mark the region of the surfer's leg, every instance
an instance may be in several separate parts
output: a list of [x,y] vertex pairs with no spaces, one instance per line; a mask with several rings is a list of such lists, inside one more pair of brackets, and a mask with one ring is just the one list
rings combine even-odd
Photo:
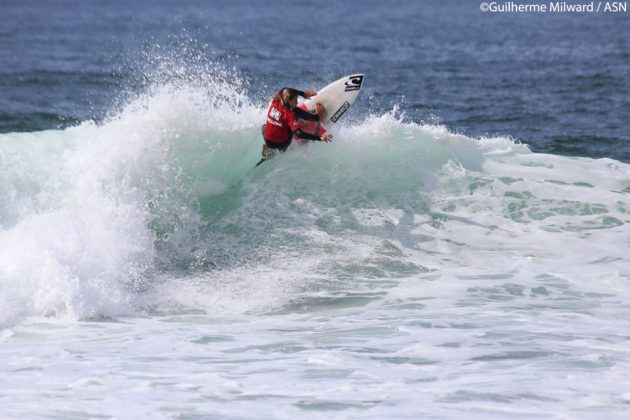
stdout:
[[275,150],[271,148],[266,144],[263,144],[262,153],[262,158],[266,160],[271,158],[275,154]]
[[258,162],[256,166],[258,166],[265,161],[270,159],[276,155],[285,152],[288,148],[291,143],[290,141],[288,142],[277,145],[274,145],[274,147],[269,147],[267,143],[263,144],[262,153],[262,159]]
[[272,158],[277,152],[277,151],[271,148],[266,144],[263,144],[262,151],[262,157],[260,161],[256,164],[256,167],[260,165],[267,160]]
[[271,158],[275,154],[273,149],[272,149],[266,145],[268,144],[263,144],[262,151],[262,157],[260,161],[255,165],[258,166],[264,162],[265,161]]

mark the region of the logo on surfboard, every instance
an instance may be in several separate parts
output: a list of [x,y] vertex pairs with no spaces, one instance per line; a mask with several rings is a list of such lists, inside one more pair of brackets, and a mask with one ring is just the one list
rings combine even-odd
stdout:
[[346,89],[345,87],[345,92],[357,90],[359,90],[361,87],[363,79],[363,75],[358,75],[356,76],[351,76],[345,83]]
[[[351,105],[349,102],[345,101],[342,105],[334,114],[330,119],[333,123],[337,122],[338,119],[349,109]],[[347,87],[346,90],[348,90]]]

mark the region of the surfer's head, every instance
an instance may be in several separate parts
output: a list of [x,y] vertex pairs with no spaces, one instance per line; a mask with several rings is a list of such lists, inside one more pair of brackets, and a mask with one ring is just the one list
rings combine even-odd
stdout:
[[293,109],[297,106],[298,98],[298,93],[294,90],[290,88],[284,88],[281,93],[281,95],[283,106],[289,109]]

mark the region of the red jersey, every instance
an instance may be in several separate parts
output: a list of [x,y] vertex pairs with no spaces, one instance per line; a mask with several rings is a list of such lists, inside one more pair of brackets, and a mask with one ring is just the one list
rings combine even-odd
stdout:
[[[327,132],[325,128],[317,121],[302,119],[297,121],[301,132],[315,135],[319,138]],[[299,108],[308,113],[308,108],[306,104],[302,103]],[[300,142],[303,144],[306,142]],[[298,138],[294,140],[299,140]]]
[[279,92],[272,101],[269,107],[267,118],[263,133],[263,137],[267,142],[276,143],[283,143],[290,142],[294,136],[304,139],[313,140],[320,140],[319,136],[315,133],[305,132],[301,131],[300,120],[319,121],[319,117],[304,110],[299,108],[293,110],[287,109],[283,104]]
[[299,128],[294,112],[284,107],[279,94],[275,96],[270,105],[267,116],[267,121],[263,136],[265,140],[275,143],[281,143],[288,142],[291,138],[291,133],[296,132]]

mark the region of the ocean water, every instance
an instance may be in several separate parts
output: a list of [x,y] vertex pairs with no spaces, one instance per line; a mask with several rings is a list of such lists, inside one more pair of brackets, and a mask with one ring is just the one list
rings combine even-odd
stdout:
[[[630,111],[628,14],[482,14],[478,2],[346,2],[342,5],[244,2],[67,2],[3,1],[0,10],[0,418],[180,418],[184,419],[305,418],[627,418],[630,402],[630,138],[625,124]],[[334,142],[298,147],[256,169],[267,100],[279,86],[319,88],[345,74],[364,72],[364,92],[334,131]]]

